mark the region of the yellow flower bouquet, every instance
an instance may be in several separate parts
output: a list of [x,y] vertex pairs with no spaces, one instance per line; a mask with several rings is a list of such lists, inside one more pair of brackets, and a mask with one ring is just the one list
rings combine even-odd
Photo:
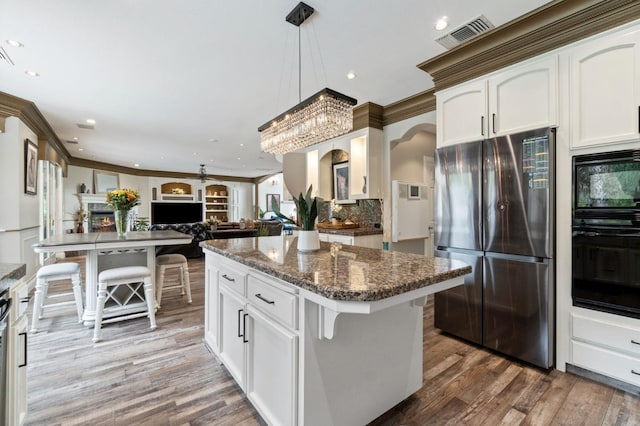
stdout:
[[140,203],[140,198],[138,190],[128,189],[118,189],[113,191],[108,192],[106,196],[106,204],[112,206],[114,210],[115,223],[116,231],[119,237],[124,237],[129,229],[128,218],[129,214],[129,210]]
[[133,189],[118,189],[113,191],[108,192],[106,196],[106,204],[112,206],[114,210],[129,210],[140,203],[140,196],[138,191]]

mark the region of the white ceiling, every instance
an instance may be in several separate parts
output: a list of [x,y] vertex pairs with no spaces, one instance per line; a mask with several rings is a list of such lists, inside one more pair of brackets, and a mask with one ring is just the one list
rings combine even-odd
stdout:
[[[197,173],[200,163],[205,163],[209,174],[254,177],[280,171],[281,165],[272,155],[260,152],[258,127],[298,102],[297,61],[298,29],[283,19],[299,1],[293,0],[249,0],[245,1],[197,0],[0,0],[0,43],[16,65],[0,62],[0,90],[34,102],[62,141],[78,137],[78,145],[64,143],[72,156],[130,167],[137,163],[143,169]],[[432,28],[437,17],[448,15],[451,25],[444,33],[483,14],[497,27],[547,2],[543,0],[397,0],[307,0],[317,12],[301,26],[302,46],[302,99],[327,86],[357,99],[359,104],[370,101],[383,106],[433,87],[430,76],[415,65],[446,50],[433,40],[443,34]],[[94,131],[77,128],[89,117],[97,121]],[[18,40],[25,46],[17,48],[4,43],[8,39]],[[27,69],[40,73],[36,78],[24,74]],[[347,80],[348,71],[356,72],[357,79]]]

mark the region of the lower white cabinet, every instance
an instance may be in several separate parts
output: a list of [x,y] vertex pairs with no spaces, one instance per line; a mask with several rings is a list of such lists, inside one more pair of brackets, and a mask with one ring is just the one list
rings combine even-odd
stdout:
[[382,242],[383,238],[382,234],[354,236],[338,234],[322,233],[321,231],[319,234],[320,241],[344,244],[378,249],[382,249]]
[[218,269],[215,262],[211,256],[207,256],[205,260],[205,325],[204,323],[205,331],[204,340],[209,348],[216,351],[218,347]]
[[244,316],[245,312],[245,300],[238,296],[223,283],[220,283],[219,290],[219,321],[220,325],[219,342],[219,357],[238,384],[244,391],[245,387],[245,366],[244,362],[245,352],[245,347],[244,324],[246,320]]
[[[271,425],[297,425],[298,387],[298,340],[297,325],[298,299],[294,290],[254,274],[247,274],[243,271],[231,271],[226,264],[213,265],[219,257],[208,255],[206,263],[212,263],[207,269],[207,292],[205,320],[205,340],[210,348],[214,351],[265,421]],[[215,324],[217,331],[210,330]]]
[[257,410],[269,424],[278,425],[293,425],[297,423],[297,359],[298,337],[296,333],[282,326],[249,303],[246,308],[247,319],[245,332],[247,339],[246,387],[245,391],[247,396]]
[[10,350],[7,357],[7,387],[8,391],[6,397],[6,425],[19,426],[24,423],[27,411],[27,336],[28,322],[26,312],[27,299],[28,287],[26,282],[21,281],[11,287],[10,293],[13,303],[10,313],[10,325],[8,335],[8,346]]
[[591,310],[575,308],[571,315],[571,330],[570,363],[573,365],[640,387],[640,320],[610,314]]

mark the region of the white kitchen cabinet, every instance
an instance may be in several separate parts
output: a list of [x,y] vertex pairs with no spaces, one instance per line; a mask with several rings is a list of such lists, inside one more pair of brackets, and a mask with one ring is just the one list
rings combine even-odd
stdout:
[[349,163],[349,198],[352,200],[378,198],[382,198],[382,132],[375,129],[367,129],[367,131],[361,134],[355,134],[350,140]]
[[571,123],[570,142],[572,148],[578,148],[601,145],[614,142],[623,142],[637,139],[640,135],[639,130],[640,122],[640,33],[636,30],[611,35],[588,42],[569,51],[570,77],[570,94],[569,98]]
[[320,241],[321,241],[351,245],[378,249],[382,248],[382,242],[383,236],[381,234],[354,236],[325,233],[319,232]]
[[247,304],[246,310],[248,315],[246,323],[247,346],[246,395],[267,423],[273,425],[293,425],[297,423],[297,368],[298,338],[297,334],[279,324],[251,304]]
[[483,79],[465,83],[436,93],[437,131],[437,146],[442,147],[460,143],[481,140],[485,138],[487,134],[486,128],[487,114],[487,81]]
[[[220,263],[218,269],[217,297],[213,293],[214,285],[206,295],[206,305],[211,305],[213,296],[218,298],[218,346],[217,355],[260,414],[271,425],[293,425],[297,423],[298,344],[297,325],[298,299],[295,292],[282,285],[254,275],[249,275],[241,268],[235,272],[230,264]],[[215,262],[220,258],[208,255],[206,262]]]
[[488,92],[489,110],[487,123],[489,136],[498,136],[511,134],[534,129],[554,126],[558,124],[558,74],[557,55],[547,57],[510,68],[489,78],[489,88]]
[[245,299],[241,297],[234,291],[227,286],[224,282],[220,282],[219,287],[219,327],[220,332],[219,339],[219,357],[240,387],[245,389],[245,338],[244,334],[246,321],[245,314]]
[[218,302],[219,284],[218,269],[214,260],[210,257],[206,257],[205,262],[205,331],[204,338],[205,342],[211,350],[217,353],[219,349],[218,342]]
[[22,300],[27,300],[28,290],[27,282],[20,281],[10,287],[10,296],[14,303],[10,312],[8,339],[8,346],[10,350],[7,356],[7,387],[10,391],[6,394],[6,424],[19,426],[23,424],[26,418],[27,410],[27,334],[28,324],[26,312],[26,304]]
[[570,330],[571,334],[570,349],[570,364],[640,387],[640,320],[596,311],[577,308],[573,308],[570,318]]
[[558,75],[557,56],[553,55],[548,57],[516,65],[488,76],[441,91],[436,94],[437,128],[437,146],[441,147],[461,143],[480,140],[490,137],[505,135],[538,128],[555,126],[558,122]]

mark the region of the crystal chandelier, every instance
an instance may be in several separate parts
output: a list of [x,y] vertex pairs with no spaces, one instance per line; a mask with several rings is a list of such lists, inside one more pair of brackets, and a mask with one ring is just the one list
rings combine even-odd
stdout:
[[[277,154],[283,154],[321,142],[345,134],[352,130],[353,122],[353,114],[352,107],[357,103],[356,99],[352,98],[330,89],[326,88],[308,98],[258,128],[261,135],[261,151]],[[301,87],[300,33],[300,25],[313,14],[314,9],[301,1],[286,17],[286,21],[298,27],[299,87],[299,99]]]

